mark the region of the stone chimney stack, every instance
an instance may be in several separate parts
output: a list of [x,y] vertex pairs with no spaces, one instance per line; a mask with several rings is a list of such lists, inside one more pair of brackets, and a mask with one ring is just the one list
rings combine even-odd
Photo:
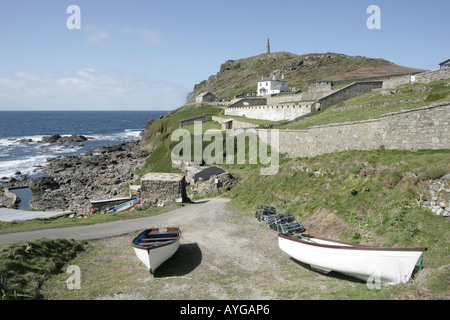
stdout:
[[267,40],[267,53],[270,53],[270,46],[269,37]]

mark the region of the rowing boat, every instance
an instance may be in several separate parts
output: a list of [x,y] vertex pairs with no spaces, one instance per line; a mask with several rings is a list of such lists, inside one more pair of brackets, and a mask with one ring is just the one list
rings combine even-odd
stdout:
[[421,247],[409,248],[373,247],[327,239],[320,238],[308,235],[295,235],[291,236],[279,233],[278,236],[280,249],[293,258],[303,263],[310,265],[312,269],[326,273],[333,271],[349,275],[364,281],[375,281],[380,284],[396,284],[408,282],[416,265],[426,248]]
[[115,212],[119,213],[129,211],[141,203],[141,200],[139,199],[134,199],[118,205],[117,205],[105,211],[104,213],[110,213]]
[[140,261],[144,263],[144,264],[152,275],[158,267],[164,262],[175,254],[179,247],[179,243],[181,235],[181,228],[173,227],[171,228],[156,228],[148,229],[139,234],[133,241],[132,244],[136,255]]

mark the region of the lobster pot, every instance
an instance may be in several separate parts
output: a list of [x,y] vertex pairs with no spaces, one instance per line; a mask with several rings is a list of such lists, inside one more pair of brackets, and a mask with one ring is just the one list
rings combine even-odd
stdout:
[[259,210],[257,212],[256,210],[255,216],[258,220],[259,221],[267,221],[267,218],[272,215],[277,214],[277,208],[272,206],[262,205],[261,205]]
[[278,227],[277,231],[283,234],[289,235],[301,233],[305,232],[306,230],[300,222],[295,222],[294,220],[294,222],[283,224],[279,224]]

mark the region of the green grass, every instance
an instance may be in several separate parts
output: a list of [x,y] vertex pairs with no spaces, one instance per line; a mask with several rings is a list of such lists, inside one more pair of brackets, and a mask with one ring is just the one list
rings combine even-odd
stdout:
[[72,240],[60,239],[53,240],[45,239],[39,239],[37,240],[16,242],[12,244],[0,245],[0,292],[2,299],[7,300],[42,299],[43,297],[41,290],[43,283],[51,277],[60,273],[63,267],[69,260],[74,258],[78,253],[84,251],[88,246],[87,242],[77,242]]
[[428,209],[418,205],[419,194],[427,191],[429,178],[437,179],[450,172],[450,150],[426,151],[411,152],[405,151],[350,151],[320,156],[313,158],[301,158],[293,160],[285,160],[281,165],[278,174],[274,176],[260,176],[256,170],[246,175],[246,179],[226,194],[232,199],[233,206],[241,212],[251,215],[263,204],[276,206],[281,212],[293,211],[298,221],[304,221],[311,217],[318,210],[325,210],[330,213],[334,213],[350,227],[350,231],[342,232],[339,239],[347,241],[386,246],[424,246],[429,248],[425,255],[427,265],[435,268],[450,263],[446,249],[449,242],[449,226],[442,217],[437,216]]
[[[383,114],[427,106],[432,103],[446,101],[450,100],[450,87],[446,86],[450,80],[446,79],[426,84],[409,84],[395,89],[370,92],[347,100],[325,110],[320,111],[306,118],[278,127],[278,129],[306,129],[312,126],[326,125],[332,123],[340,123],[350,121],[358,121],[378,118]],[[394,92],[388,95],[383,95],[382,92]]]
[[[217,115],[222,109],[216,106],[205,105],[201,106],[182,107],[171,112],[167,116],[160,119],[156,119],[151,125],[142,138],[142,144],[152,151],[144,166],[140,169],[136,171],[137,175],[141,176],[149,172],[181,172],[178,169],[172,168],[171,155],[171,150],[170,146],[171,142],[171,135],[174,130],[180,128],[180,121],[202,115],[206,113]],[[215,124],[208,124],[207,126],[215,127]],[[134,183],[140,183],[139,180]]]
[[133,211],[122,213],[115,213],[86,215],[86,216],[79,218],[70,218],[66,216],[57,218],[47,219],[38,219],[14,222],[0,222],[0,234],[27,231],[56,228],[60,228],[80,226],[111,222],[121,220],[125,220],[145,217],[157,215],[174,209],[180,206],[180,204],[174,204],[173,206],[159,207],[138,207]]

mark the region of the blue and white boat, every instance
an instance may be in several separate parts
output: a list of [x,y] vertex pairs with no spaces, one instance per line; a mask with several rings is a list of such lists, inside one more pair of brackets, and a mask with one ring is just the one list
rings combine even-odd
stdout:
[[141,200],[139,199],[134,199],[118,205],[117,205],[109,209],[104,211],[105,215],[107,213],[117,212],[117,213],[129,211],[141,203]]
[[139,234],[133,241],[132,243],[135,253],[138,258],[147,268],[152,275],[158,267],[164,262],[174,255],[178,249],[180,244],[181,232],[180,228],[176,227],[172,227],[170,228],[156,228],[148,229]]

